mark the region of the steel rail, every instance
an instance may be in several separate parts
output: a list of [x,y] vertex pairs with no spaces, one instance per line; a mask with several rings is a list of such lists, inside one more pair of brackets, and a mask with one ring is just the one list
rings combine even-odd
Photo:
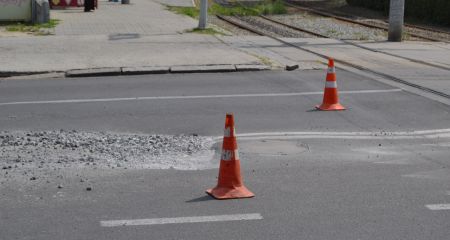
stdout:
[[261,36],[265,36],[273,38],[275,37],[271,36],[270,36],[264,33],[263,32],[253,28],[250,28],[237,22],[233,20],[229,17],[224,16],[220,15],[216,15],[216,17],[235,26],[248,31],[251,32],[252,32]]
[[269,21],[286,27],[299,31],[303,32],[316,36],[324,38],[329,38],[328,36],[304,29],[300,28],[301,27],[294,26],[284,23],[280,21],[275,20],[271,18],[267,17],[263,15],[259,15],[259,17]]
[[[450,99],[450,95],[430,88],[413,83],[404,80],[388,74],[381,72],[375,71],[365,67],[351,63],[347,61],[338,59],[334,59],[336,62],[352,68],[353,68],[379,76],[392,81],[399,83],[430,93],[449,99]],[[259,35],[268,37],[286,45],[302,50],[320,57],[326,59],[330,57],[325,55],[308,49],[289,42],[283,40],[277,37],[272,36],[265,33],[256,29],[242,24],[234,20],[230,17],[220,16],[222,15],[217,15],[218,18],[238,27],[249,31],[255,33]]]
[[[366,23],[339,16],[329,13],[328,13],[315,9],[304,7],[299,6],[289,2],[290,1],[285,1],[286,5],[290,6],[290,7],[304,11],[313,13],[317,15],[333,18],[338,20],[347,22],[364,26],[371,28],[382,29],[380,30],[388,31],[388,27],[384,27],[373,24]],[[414,33],[408,32],[410,36],[424,39],[437,42],[448,42],[441,39],[435,38]]]
[[[427,27],[425,27],[417,25],[405,23],[404,25],[407,27],[420,29],[423,30],[433,32],[441,33],[450,35],[450,31],[446,31],[438,29]],[[387,21],[386,21],[387,23],[389,22]]]
[[[290,6],[296,8],[304,8],[305,11],[311,10],[312,11],[316,11],[315,13],[323,16],[327,16],[331,17],[336,18],[340,20],[346,21],[349,20],[354,21],[353,19],[337,16],[339,15],[329,14],[325,13],[323,9],[320,9],[308,7],[302,7],[292,3],[288,1],[284,2]],[[450,31],[447,31],[434,28],[426,27],[421,26],[407,23],[404,23],[404,26],[407,27],[411,28],[415,28],[426,31],[441,33],[450,35]],[[366,23],[355,21],[358,25],[359,24],[363,25]],[[384,29],[385,28],[374,25],[373,27],[376,28]],[[389,21],[385,20],[382,22],[389,23],[387,22]],[[368,27],[372,27],[369,23]],[[341,19],[338,18],[343,18]]]

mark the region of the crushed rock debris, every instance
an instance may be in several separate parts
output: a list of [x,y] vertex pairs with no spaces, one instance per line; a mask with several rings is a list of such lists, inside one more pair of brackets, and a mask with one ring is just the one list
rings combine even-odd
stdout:
[[202,137],[194,135],[146,135],[75,131],[58,130],[60,131],[0,131],[0,178],[9,177],[15,173],[27,176],[28,179],[35,180],[40,178],[34,174],[34,170],[55,171],[59,169],[79,168],[106,169],[167,169],[192,170],[214,168],[216,164],[212,160],[214,153],[213,146],[214,142],[212,138]]

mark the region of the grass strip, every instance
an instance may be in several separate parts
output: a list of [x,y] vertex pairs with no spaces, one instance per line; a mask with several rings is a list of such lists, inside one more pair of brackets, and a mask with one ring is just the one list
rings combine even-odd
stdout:
[[[250,6],[246,6],[241,4],[236,4],[229,6],[223,6],[214,2],[210,3],[208,11],[209,15],[221,15],[230,16],[234,15],[245,16],[254,16],[264,14],[264,15],[277,14],[283,14],[287,12],[286,8],[282,0],[266,0],[265,1]],[[199,14],[199,8],[197,3],[197,7],[178,7],[168,6],[167,9],[176,13],[188,16],[194,18],[198,18]]]
[[52,19],[47,23],[40,24],[24,23],[20,22],[12,23],[5,23],[1,24],[6,27],[4,28],[8,31],[13,32],[19,32],[38,33],[42,33],[43,28],[44,29],[48,29],[55,28],[58,24],[61,21],[57,19]]

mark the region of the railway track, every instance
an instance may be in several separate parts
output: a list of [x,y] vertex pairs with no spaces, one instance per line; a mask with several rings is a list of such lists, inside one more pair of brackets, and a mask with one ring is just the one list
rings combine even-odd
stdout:
[[[450,32],[449,31],[445,31],[433,28],[425,27],[411,24],[405,23],[403,24],[407,27],[415,28],[427,31],[441,33],[450,35]],[[387,19],[385,22],[388,23]]]
[[[238,21],[232,24],[262,36],[268,36],[276,38],[282,37],[313,37],[330,38],[330,37],[316,32],[301,28],[297,26],[293,26],[266,16],[261,15],[251,18],[247,17],[243,17],[233,16]],[[450,68],[443,66],[423,61],[402,56],[387,52],[373,49],[365,47],[359,44],[349,41],[340,39],[342,40],[339,40],[345,43],[368,51],[375,52],[406,60],[417,63],[441,69],[450,71]],[[275,29],[277,24],[285,28],[300,32],[311,36],[301,36],[299,33],[298,36],[291,32],[289,35],[284,35]],[[265,21],[275,24],[275,25],[262,24],[261,22],[257,20],[259,18]],[[230,23],[224,16],[217,16],[221,19]],[[238,25],[246,25],[243,27]],[[252,22],[247,20],[252,19]]]
[[[320,9],[299,6],[288,1],[285,1],[286,5],[292,8],[317,15],[332,18],[337,20],[372,28],[388,31],[388,24],[386,21],[378,23],[372,23],[355,20],[349,18],[336,15],[337,14],[330,13]],[[414,25],[410,24],[405,24],[406,33],[413,37],[419,38],[431,41],[440,42],[445,42],[450,43],[450,32],[419,26]],[[445,35],[440,37],[434,37],[430,36],[429,37],[430,33]],[[420,31],[423,33],[416,33]]]
[[[218,18],[231,24],[246,30],[254,33],[258,35],[269,37],[275,40],[284,44],[313,54],[325,59],[328,59],[328,56],[322,54],[300,46],[291,43],[283,40],[279,37],[283,37],[266,29],[257,29],[262,26],[260,26],[250,23],[241,17],[235,16],[225,16],[217,15]],[[362,66],[358,65],[339,59],[335,59],[335,61],[346,66],[350,67],[379,76],[392,81],[399,83],[430,93],[449,99],[450,99],[450,95],[442,92],[413,83],[404,80],[390,75],[385,73],[372,70]],[[450,68],[445,67],[414,59],[411,59],[396,55],[384,52],[380,52],[372,49],[366,48],[357,44],[349,42],[344,40],[340,40],[347,44],[350,44],[357,47],[362,48],[366,50],[377,52],[388,55],[404,59],[429,66],[441,69],[450,71]],[[310,31],[293,26],[277,21],[265,16],[259,16],[257,17],[276,24],[281,23],[280,25],[313,36],[320,37],[325,37]]]

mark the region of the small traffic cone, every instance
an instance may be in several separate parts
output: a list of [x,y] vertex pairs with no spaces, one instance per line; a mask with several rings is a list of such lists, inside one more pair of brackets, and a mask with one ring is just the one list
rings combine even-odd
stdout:
[[334,61],[332,58],[329,58],[329,62],[328,67],[325,87],[324,92],[323,102],[320,106],[316,106],[316,108],[320,110],[327,111],[345,110],[345,107],[343,106],[339,103],[338,94]]
[[240,163],[234,125],[234,118],[233,114],[227,113],[225,122],[225,126],[222,150],[219,173],[217,186],[214,188],[206,190],[206,193],[217,199],[226,199],[247,198],[254,197],[254,194],[247,189],[243,184],[240,172]]

